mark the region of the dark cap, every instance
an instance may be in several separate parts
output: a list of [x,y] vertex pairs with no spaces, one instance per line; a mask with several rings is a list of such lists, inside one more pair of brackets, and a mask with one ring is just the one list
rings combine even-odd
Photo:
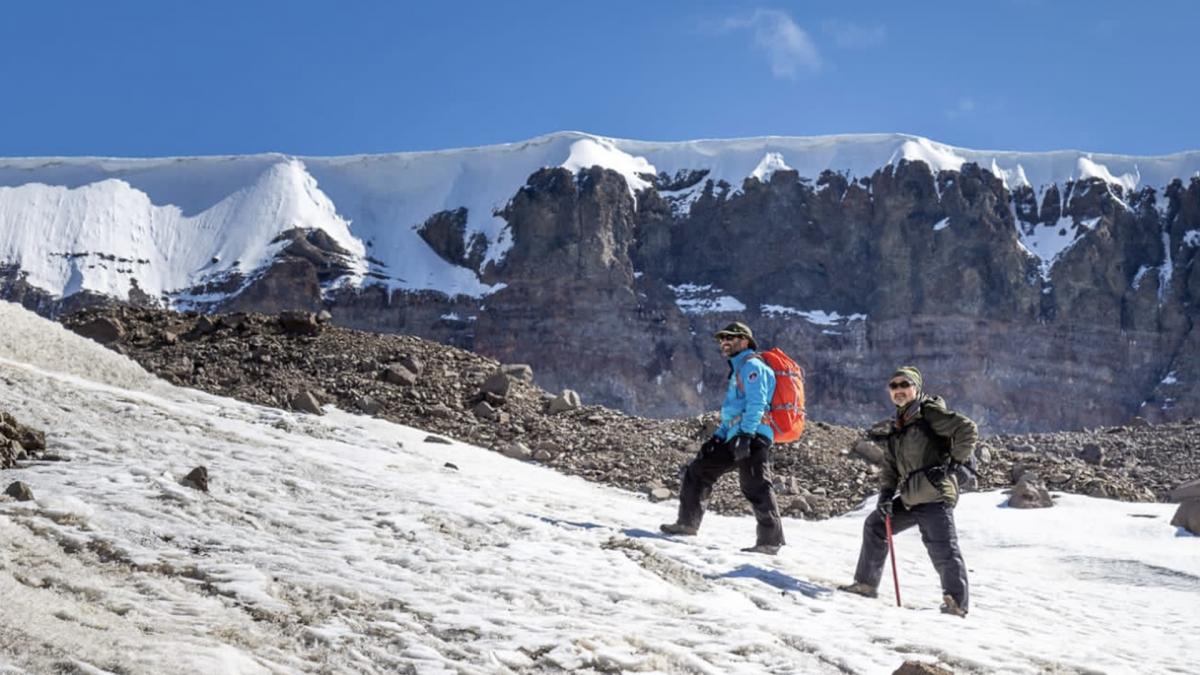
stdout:
[[751,348],[757,349],[757,345],[750,327],[741,322],[732,322],[714,334],[714,337],[719,338],[723,336],[742,337],[746,338],[749,342]]

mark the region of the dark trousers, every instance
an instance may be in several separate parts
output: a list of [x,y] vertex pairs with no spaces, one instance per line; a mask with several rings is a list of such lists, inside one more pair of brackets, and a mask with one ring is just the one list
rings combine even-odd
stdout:
[[756,545],[784,545],[784,539],[780,515],[773,488],[770,464],[772,443],[764,437],[756,435],[751,442],[749,458],[735,462],[729,443],[717,445],[707,452],[701,451],[686,468],[681,485],[678,523],[699,528],[714,483],[723,475],[736,468],[742,493],[750,503],[757,522]]
[[[907,509],[898,498],[893,503],[892,531],[896,534],[917,525],[920,530],[922,541],[939,576],[944,594],[951,596],[963,610],[968,609],[969,597],[967,571],[958,545],[952,507],[944,502],[920,504]],[[888,553],[885,520],[876,509],[867,518],[864,525],[863,540],[854,580],[875,587],[879,585]]]

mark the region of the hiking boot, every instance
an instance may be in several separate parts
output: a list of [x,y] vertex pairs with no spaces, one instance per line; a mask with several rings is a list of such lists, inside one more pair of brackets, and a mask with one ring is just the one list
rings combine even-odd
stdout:
[[781,547],[780,545],[763,544],[758,544],[752,547],[742,548],[741,551],[744,552],[756,553],[768,555],[776,555],[779,551]]
[[697,534],[698,528],[694,526],[685,525],[680,523],[666,523],[659,526],[663,533],[674,535],[693,536]]
[[838,590],[859,595],[870,598],[877,598],[877,588],[861,582],[856,582],[848,585],[838,586]]
[[948,614],[960,617],[965,617],[968,611],[960,607],[953,597],[947,594],[943,596],[943,603],[940,608],[940,611],[945,614]]

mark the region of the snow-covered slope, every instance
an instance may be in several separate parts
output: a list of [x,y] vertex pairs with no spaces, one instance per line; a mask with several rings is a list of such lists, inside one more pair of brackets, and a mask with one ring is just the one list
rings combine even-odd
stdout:
[[[121,178],[106,178],[74,188],[36,183],[0,188],[0,253],[7,262],[19,263],[33,285],[66,296],[84,289],[126,298],[132,282],[151,296],[188,287],[232,271],[248,274],[268,262],[283,244],[272,242],[282,231],[293,228],[322,229],[361,262],[365,250],[298,159],[272,163],[250,182],[191,216],[174,203],[159,204]],[[359,264],[358,277],[367,268]]]
[[[876,601],[831,591],[852,572],[865,510],[823,522],[784,521],[790,544],[774,559],[737,552],[754,535],[751,518],[710,517],[695,541],[666,540],[655,533],[657,523],[672,518],[675,506],[592,484],[474,447],[428,443],[423,432],[330,409],[320,419],[252,406],[152,381],[134,364],[5,302],[0,308],[0,408],[47,432],[50,449],[71,459],[3,472],[33,486],[36,502],[0,502],[0,672],[253,673],[330,672],[511,673],[519,672],[796,673],[890,673],[905,659],[938,661],[958,672],[1183,673],[1193,671],[1200,649],[1190,637],[1200,629],[1200,538],[1182,536],[1168,524],[1171,507],[1063,496],[1053,510],[1006,510],[1000,493],[967,494],[957,511],[962,546],[972,575],[972,613],[965,621],[937,613],[938,583],[915,532],[896,538],[905,608],[892,606],[890,583]],[[176,479],[200,463],[209,468],[213,490],[207,495],[180,486]]]
[[295,227],[324,230],[354,256],[357,272],[342,282],[360,283],[368,271],[391,288],[430,289],[480,296],[492,291],[472,271],[444,261],[417,235],[416,229],[437,211],[468,208],[467,236],[479,231],[488,238],[487,261],[502,259],[510,244],[503,219],[494,215],[536,169],[561,165],[573,170],[597,164],[622,172],[633,191],[647,186],[646,174],[701,170],[736,187],[749,175],[765,181],[778,169],[790,168],[811,179],[828,169],[862,177],[901,159],[921,159],[936,169],[957,169],[965,162],[978,162],[1013,186],[1028,184],[1037,190],[1072,179],[1096,176],[1128,189],[1147,185],[1160,188],[1175,177],[1187,178],[1200,171],[1200,151],[1161,157],[1134,157],[1070,151],[1027,153],[967,150],[901,134],[658,142],[611,139],[577,132],[561,132],[514,144],[430,152],[324,158],[274,155],[153,159],[45,158],[0,159],[0,264],[19,264],[34,285],[59,296],[86,289],[125,298],[133,279],[150,295],[177,292],[231,271],[251,274],[277,251],[271,242],[280,232]]

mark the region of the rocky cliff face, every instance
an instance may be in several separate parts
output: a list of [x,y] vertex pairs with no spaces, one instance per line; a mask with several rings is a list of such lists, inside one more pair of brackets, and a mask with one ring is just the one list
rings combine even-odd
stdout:
[[[650,186],[634,194],[620,173],[596,167],[573,173],[563,168],[537,170],[501,210],[512,244],[504,257],[486,261],[487,242],[467,232],[464,208],[433,214],[418,233],[441,258],[472,270],[501,289],[480,299],[428,291],[387,291],[381,286],[335,287],[344,253],[333,243],[296,234],[268,269],[249,279],[232,280],[236,294],[215,300],[208,310],[330,309],[336,323],[360,329],[416,334],[511,362],[532,363],[543,388],[579,390],[585,400],[651,416],[695,413],[715,406],[727,372],[709,336],[715,328],[735,318],[750,323],[764,344],[781,346],[806,367],[810,414],[824,420],[862,425],[889,413],[881,383],[896,365],[913,362],[924,370],[928,386],[996,433],[1065,429],[1124,423],[1136,415],[1155,421],[1200,415],[1200,337],[1194,329],[1200,274],[1194,261],[1200,242],[1200,179],[1177,180],[1161,193],[1149,188],[1133,193],[1096,177],[1010,192],[1000,178],[974,164],[935,172],[924,162],[903,160],[855,181],[832,171],[810,178],[785,169],[734,186],[707,178],[703,170],[646,178]],[[64,305],[23,283],[19,269],[5,268],[0,274],[5,295],[51,315]]]

